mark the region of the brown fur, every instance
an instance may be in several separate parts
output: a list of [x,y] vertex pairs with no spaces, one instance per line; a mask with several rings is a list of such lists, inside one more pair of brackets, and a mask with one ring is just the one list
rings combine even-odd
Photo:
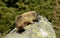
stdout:
[[32,24],[34,20],[37,20],[38,19],[37,15],[38,14],[34,12],[36,11],[29,11],[31,12],[26,12],[22,14],[17,17],[15,23],[16,23],[16,27],[19,29],[20,29],[28,25],[28,24]]

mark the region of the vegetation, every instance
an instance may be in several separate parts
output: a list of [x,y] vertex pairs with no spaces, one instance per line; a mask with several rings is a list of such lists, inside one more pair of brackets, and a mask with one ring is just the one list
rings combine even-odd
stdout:
[[60,6],[60,0],[0,0],[0,38],[2,38],[15,27],[14,23],[15,19],[16,16],[25,12],[28,11],[34,10],[38,12],[36,13],[40,13],[39,14],[46,17],[52,24],[55,30],[57,37],[58,38],[60,38],[60,9],[59,4]]

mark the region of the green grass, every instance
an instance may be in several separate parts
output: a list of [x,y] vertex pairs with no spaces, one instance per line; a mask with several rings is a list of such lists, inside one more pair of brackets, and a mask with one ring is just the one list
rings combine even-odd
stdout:
[[[35,11],[41,15],[46,17],[52,24],[55,30],[57,38],[60,38],[59,34],[60,36],[60,9],[59,11],[60,7],[60,1],[58,0],[0,0],[0,38],[4,38],[2,37],[4,36],[8,33],[15,27],[14,23],[15,21],[15,17],[20,14],[25,13],[23,12],[34,10]],[[10,4],[10,5],[9,6],[9,4]]]

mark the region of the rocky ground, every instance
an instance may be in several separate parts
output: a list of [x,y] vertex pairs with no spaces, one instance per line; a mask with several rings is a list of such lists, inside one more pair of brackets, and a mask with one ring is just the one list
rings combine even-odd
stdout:
[[24,26],[25,31],[23,31],[20,33],[16,32],[16,28],[11,31],[10,33],[5,36],[5,38],[56,38],[54,29],[53,28],[50,22],[49,23],[47,19],[42,17],[41,15],[39,21],[40,22],[36,22],[33,24],[31,24],[25,27]]

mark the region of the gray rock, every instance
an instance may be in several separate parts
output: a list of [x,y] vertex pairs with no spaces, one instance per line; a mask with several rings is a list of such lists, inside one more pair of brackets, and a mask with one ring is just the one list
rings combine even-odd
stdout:
[[45,17],[39,16],[40,20],[39,18],[39,22],[35,22],[34,24],[31,24],[25,27],[24,26],[25,31],[21,33],[17,33],[16,30],[16,28],[12,30],[9,34],[8,34],[3,38],[56,38],[54,29],[53,29],[52,25]]

